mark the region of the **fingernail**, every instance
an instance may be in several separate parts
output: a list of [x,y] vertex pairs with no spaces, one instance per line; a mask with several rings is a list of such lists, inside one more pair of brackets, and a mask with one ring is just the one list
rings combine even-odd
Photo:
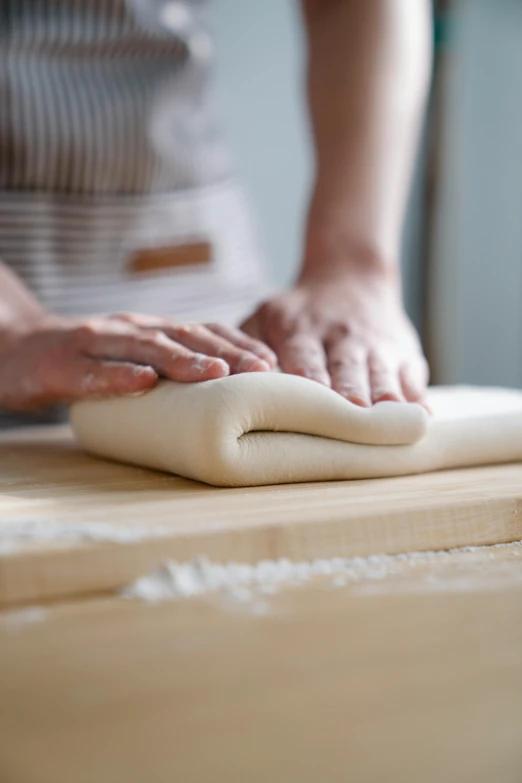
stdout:
[[230,367],[226,361],[221,359],[210,359],[206,369],[215,369],[219,368],[223,375],[228,375],[230,371]]
[[406,400],[399,394],[388,392],[383,392],[381,393],[376,393],[372,394],[372,398],[374,403],[385,402],[403,402]]
[[220,369],[222,375],[227,375],[229,372],[229,366],[224,360],[212,357],[202,354],[196,354],[191,365],[191,370],[202,374],[207,372],[210,370]]
[[203,372],[209,367],[207,357],[200,355],[196,355],[192,362],[191,367],[192,370],[198,372]]
[[149,375],[152,373],[156,374],[152,367],[145,365],[136,365],[132,367],[133,376],[138,377],[144,375]]
[[200,372],[203,372],[207,370],[212,366],[216,364],[224,364],[221,359],[213,358],[209,357],[203,354],[196,354],[192,362],[191,367],[192,370]]
[[368,408],[372,407],[372,405],[371,401],[367,399],[355,398],[350,398],[348,401],[352,402],[353,404],[358,406],[359,407]]
[[360,407],[370,408],[372,404],[369,398],[367,398],[357,395],[351,394],[342,395],[350,402]]

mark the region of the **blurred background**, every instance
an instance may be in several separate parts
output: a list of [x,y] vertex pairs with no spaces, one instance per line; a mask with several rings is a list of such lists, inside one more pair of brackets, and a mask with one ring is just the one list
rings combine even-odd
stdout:
[[[522,0],[449,0],[434,4],[436,55],[433,91],[410,204],[403,245],[404,290],[408,310],[424,338],[435,382],[522,386]],[[312,165],[302,93],[303,46],[297,5],[287,0],[219,0],[215,5],[215,29],[218,53],[218,84],[222,117],[239,173],[253,204],[260,241],[272,275],[281,284],[289,282],[299,262],[301,234]]]

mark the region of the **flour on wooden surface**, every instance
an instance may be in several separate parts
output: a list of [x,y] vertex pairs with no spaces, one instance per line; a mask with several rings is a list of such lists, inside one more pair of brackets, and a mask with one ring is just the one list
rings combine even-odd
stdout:
[[[249,601],[254,595],[275,593],[283,586],[303,584],[316,577],[326,577],[332,586],[342,586],[351,583],[370,582],[400,573],[406,568],[428,562],[451,563],[454,553],[466,553],[483,552],[494,558],[494,550],[508,546],[519,548],[522,555],[522,541],[513,543],[488,546],[473,546],[443,551],[432,551],[364,557],[320,559],[311,561],[293,562],[287,559],[261,561],[255,564],[237,563],[219,564],[202,557],[185,562],[168,561],[156,570],[138,579],[122,592],[123,597],[152,603],[168,600],[188,598],[219,591],[239,601]],[[433,580],[433,574],[427,574],[427,580]]]
[[30,606],[25,608],[4,612],[0,614],[0,631],[5,631],[11,633],[19,633],[28,626],[44,622],[47,613],[43,607],[35,606]]
[[166,531],[161,528],[155,528],[132,526],[123,527],[103,523],[75,522],[68,521],[63,524],[47,519],[28,517],[19,518],[0,518],[0,555],[13,553],[27,544],[86,542],[111,542],[121,544],[133,543],[166,535]]

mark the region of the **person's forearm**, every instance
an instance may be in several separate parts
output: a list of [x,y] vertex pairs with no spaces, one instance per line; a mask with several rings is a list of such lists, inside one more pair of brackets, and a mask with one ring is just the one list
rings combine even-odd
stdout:
[[0,341],[12,333],[23,331],[36,321],[42,318],[45,313],[44,309],[22,281],[0,261]]
[[365,263],[392,270],[397,268],[404,214],[429,82],[431,62],[431,3],[427,0],[302,0],[308,40],[308,70],[307,89],[316,159],[316,174],[309,213],[303,273],[316,272],[347,263]]

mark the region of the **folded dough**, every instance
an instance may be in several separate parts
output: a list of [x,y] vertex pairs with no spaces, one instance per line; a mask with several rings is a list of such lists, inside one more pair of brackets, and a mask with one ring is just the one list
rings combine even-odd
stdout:
[[219,486],[250,486],[282,483],[397,476],[454,467],[522,460],[522,391],[459,387],[430,389],[429,396],[433,417],[417,404],[383,402],[365,410],[352,404],[329,389],[305,378],[274,373],[249,373],[195,384],[161,383],[152,391],[141,396],[79,402],[71,408],[71,424],[80,443],[93,454],[158,469]]

